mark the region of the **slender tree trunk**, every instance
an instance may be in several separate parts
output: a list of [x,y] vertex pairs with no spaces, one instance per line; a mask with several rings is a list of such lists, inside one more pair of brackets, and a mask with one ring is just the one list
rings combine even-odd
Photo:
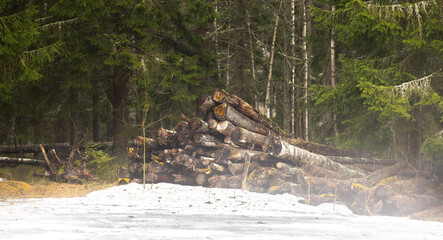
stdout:
[[227,50],[226,68],[225,72],[226,76],[226,87],[229,88],[230,86],[230,43],[228,43]]
[[236,89],[237,95],[245,97],[243,91],[245,87],[244,71],[245,53],[244,48],[245,50],[245,29],[246,23],[245,19],[246,15],[246,12],[243,0],[237,0],[237,6],[236,29],[236,40],[237,40],[235,48],[235,60],[234,73],[236,84],[237,82]]
[[[215,50],[217,57],[219,54],[219,44],[218,33],[218,29],[217,18],[214,18],[214,24],[215,37],[214,35]],[[221,73],[221,69],[220,62],[221,61],[217,60],[217,68],[218,80],[221,80],[222,78]],[[215,0],[214,4],[214,8],[215,14],[218,14],[218,0]]]
[[137,110],[133,104],[130,104],[137,100],[137,83],[136,85],[135,81],[130,81],[128,84],[128,94],[127,105],[128,117],[127,115],[129,125],[134,126],[137,124]]
[[[331,84],[332,88],[335,88],[335,70],[336,72],[335,65],[335,29],[336,28],[332,27],[331,36],[331,41],[330,45],[331,49]],[[338,132],[337,121],[336,122],[337,117],[335,113],[333,115],[333,128],[335,136],[338,136]],[[336,7],[334,6],[332,6],[332,12],[334,15]]]
[[[249,36],[250,57],[251,59],[251,66],[252,82],[253,80],[252,86],[254,89],[255,90],[256,82],[255,63],[253,48],[252,36],[252,32],[250,27],[250,23],[249,12],[247,15],[247,24]],[[257,108],[258,104],[258,98],[256,92],[257,91],[254,91],[253,95],[254,99],[254,104],[256,109],[259,109]]]
[[72,147],[73,146],[75,145],[77,141],[76,137],[77,133],[78,119],[78,109],[77,111],[78,103],[78,90],[77,88],[73,88],[71,89],[70,98],[70,103],[69,110],[70,108],[69,117],[69,143]]
[[112,101],[113,111],[113,130],[112,134],[113,140],[113,148],[118,152],[122,153],[125,151],[127,139],[123,135],[127,120],[127,98],[128,92],[129,72],[122,68],[117,67],[114,69],[113,80],[113,97]]
[[8,130],[8,141],[7,141],[11,146],[15,146],[16,144],[15,130],[16,128],[16,114],[14,110],[11,114],[10,119],[10,126]]
[[[290,58],[285,57],[284,66],[284,80],[283,87],[282,87],[284,99],[283,100],[283,130],[287,133],[289,133],[291,129],[291,114],[290,112],[291,104],[290,100],[291,100],[290,94],[291,86],[290,88],[291,82]],[[284,41],[284,51],[287,56],[291,56],[291,53],[289,53],[287,41]],[[284,37],[284,39],[287,39],[286,30],[283,31]]]
[[310,13],[309,9],[311,4],[310,0],[305,0],[303,7],[303,26],[302,33],[303,43],[302,47],[303,51],[303,59],[304,81],[303,85],[304,89],[303,96],[304,108],[303,118],[304,116],[303,137],[305,140],[309,141],[309,117],[310,119],[309,113],[309,109],[307,108],[309,93],[309,84],[310,86],[309,79],[309,48],[307,42],[307,37],[309,33],[310,29]]
[[271,52],[269,69],[268,76],[267,86],[266,90],[265,107],[265,113],[268,118],[272,117],[271,116],[270,105],[271,95],[270,97],[271,87],[272,72],[274,57],[274,51],[276,39],[278,25],[279,17],[279,13],[281,9],[282,4],[282,0],[280,2],[278,11],[276,15],[276,19],[274,29],[273,38],[271,46]]
[[291,53],[292,51],[291,57],[292,55],[291,64],[291,97],[291,132],[292,136],[296,137],[296,108],[295,104],[296,100],[296,94],[295,90],[296,82],[296,63],[295,59],[296,55],[296,48],[295,44],[296,40],[296,20],[295,22],[296,17],[295,0],[292,0],[291,3]]
[[[205,26],[201,26],[197,29],[197,33],[202,39],[200,46],[201,51],[205,53],[211,51],[211,42],[209,38],[205,38],[205,36],[209,29]],[[204,71],[204,76],[201,78],[199,80],[203,86],[209,86],[210,84],[209,72],[211,68],[210,63],[203,61],[200,57],[199,61],[199,65],[203,67]],[[204,101],[203,96],[202,98],[201,96],[196,98],[195,105],[195,115],[199,117],[203,117],[204,113],[201,109],[200,107]]]
[[93,141],[95,142],[99,142],[100,140],[100,119],[99,100],[99,95],[97,90],[98,88],[97,84],[95,82],[95,88],[93,91],[92,103],[93,107],[93,116],[92,123]]

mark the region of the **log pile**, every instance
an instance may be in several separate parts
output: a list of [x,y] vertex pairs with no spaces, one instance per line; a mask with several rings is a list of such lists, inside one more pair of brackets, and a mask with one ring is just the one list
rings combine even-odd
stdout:
[[[406,215],[442,205],[441,198],[435,194],[424,194],[430,187],[426,176],[410,168],[404,162],[397,163],[388,159],[373,159],[352,157],[347,152],[327,146],[290,138],[271,120],[256,110],[240,98],[223,90],[216,89],[212,95],[207,97],[200,107],[204,114],[203,119],[182,117],[182,121],[172,130],[160,128],[152,139],[138,136],[133,139],[129,148],[129,157],[133,161],[127,166],[127,171],[133,181],[142,182],[144,169],[147,183],[164,182],[222,188],[239,188],[257,192],[264,192],[273,194],[288,193],[303,197],[305,203],[315,205],[325,202],[343,203],[359,214],[375,214]],[[421,183],[410,187],[414,180]]]

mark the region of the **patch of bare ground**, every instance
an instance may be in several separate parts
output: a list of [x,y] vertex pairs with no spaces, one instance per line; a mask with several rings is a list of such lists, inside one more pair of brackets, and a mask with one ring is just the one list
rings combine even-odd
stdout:
[[19,181],[10,180],[6,181],[0,182],[0,200],[22,198],[56,198],[79,197],[85,196],[89,193],[94,191],[106,189],[110,187],[115,186],[115,184],[104,183],[94,182],[87,182],[83,185],[62,183],[56,182],[44,181],[37,183],[30,184],[25,182]]

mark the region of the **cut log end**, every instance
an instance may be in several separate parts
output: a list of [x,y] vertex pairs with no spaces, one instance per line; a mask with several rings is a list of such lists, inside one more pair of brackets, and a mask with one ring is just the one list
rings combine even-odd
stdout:
[[228,99],[229,94],[225,91],[221,89],[216,89],[213,94],[213,100],[219,103],[223,102],[227,97]]
[[228,104],[224,103],[220,105],[219,105],[214,108],[214,113],[216,117],[220,120],[226,120],[227,109],[227,105]]

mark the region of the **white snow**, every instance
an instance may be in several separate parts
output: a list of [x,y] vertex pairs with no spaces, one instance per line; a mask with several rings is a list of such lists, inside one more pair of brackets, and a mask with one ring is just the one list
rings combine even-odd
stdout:
[[15,199],[0,202],[0,239],[101,239],[246,239],[319,239],[443,239],[443,223],[391,217],[367,217],[354,215],[343,205],[325,204],[315,207],[298,203],[299,198],[288,194],[278,195],[260,194],[241,190],[194,187],[162,183],[146,186],[145,190],[141,184],[129,184],[91,193],[85,197],[71,198]]

